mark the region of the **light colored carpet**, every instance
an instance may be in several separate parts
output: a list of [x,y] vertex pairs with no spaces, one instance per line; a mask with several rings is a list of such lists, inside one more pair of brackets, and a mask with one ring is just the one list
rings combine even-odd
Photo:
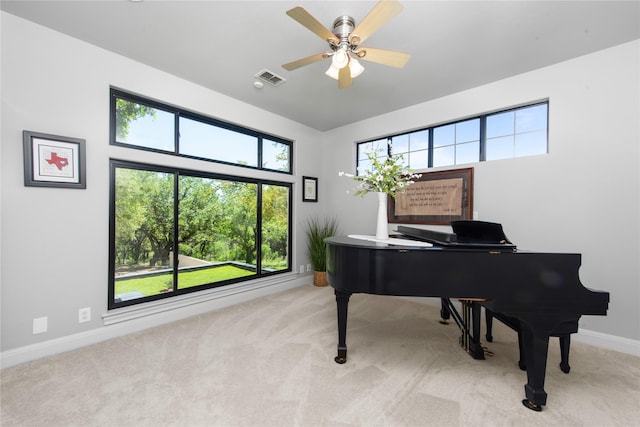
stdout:
[[459,332],[455,324],[440,326],[438,308],[399,298],[357,294],[351,297],[347,340],[349,361],[342,366],[335,363],[337,336],[335,299],[331,288],[316,288],[311,285],[77,350],[6,369],[1,372],[1,425],[8,426],[340,426],[632,426],[640,424],[640,358],[573,342],[570,361],[573,370],[566,376],[559,369],[558,339],[551,340],[546,386],[548,404],[540,414],[522,407],[526,374],[518,369],[517,335],[496,321],[493,342],[487,345],[496,355],[483,361],[472,360],[458,345]]

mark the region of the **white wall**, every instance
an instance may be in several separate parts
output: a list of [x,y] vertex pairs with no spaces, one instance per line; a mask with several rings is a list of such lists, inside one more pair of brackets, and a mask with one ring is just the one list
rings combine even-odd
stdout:
[[376,203],[375,196],[353,197],[353,180],[338,176],[338,171],[354,172],[355,156],[354,141],[361,141],[549,98],[549,155],[474,164],[474,208],[481,220],[501,222],[507,235],[519,248],[540,251],[582,253],[581,281],[585,286],[610,292],[611,300],[607,317],[586,316],[581,319],[581,328],[638,341],[640,337],[640,208],[640,53],[640,41],[635,41],[589,55],[336,129],[325,134],[325,162],[324,181],[333,189],[328,211],[340,213],[344,230],[348,233],[373,234],[375,229]]
[[[318,176],[321,172],[321,133],[299,124],[48,29],[2,12],[2,66],[1,70],[2,108],[1,116],[2,192],[1,244],[2,352],[6,356],[8,350],[64,339],[68,341],[76,334],[90,335],[93,330],[93,340],[120,334],[154,324],[147,321],[145,325],[128,322],[130,326],[107,332],[100,316],[107,311],[109,158],[134,160],[152,163],[166,161],[167,156],[146,152],[139,152],[109,145],[109,89],[111,85],[208,115],[286,138],[295,140],[293,176],[256,171],[216,164],[208,164],[205,170],[233,174],[247,174],[294,183],[294,222],[300,223],[323,207],[324,190],[320,188],[319,203],[301,203],[301,175]],[[23,186],[22,130],[28,130],[85,139],[87,150],[87,190],[78,190],[28,187]],[[310,274],[297,275],[297,265],[308,263],[302,230],[296,229],[294,236],[294,273],[280,280],[288,286],[311,282]],[[32,319],[48,316],[48,333],[32,335]],[[78,324],[78,308],[92,307],[93,319],[88,323]],[[203,165],[189,159],[173,159],[176,165],[199,170]],[[182,315],[194,314],[203,308],[192,305],[182,309]],[[177,317],[165,314],[156,316],[156,323]],[[279,289],[277,279],[271,279],[269,283]],[[258,296],[266,291],[263,287],[253,295]]]

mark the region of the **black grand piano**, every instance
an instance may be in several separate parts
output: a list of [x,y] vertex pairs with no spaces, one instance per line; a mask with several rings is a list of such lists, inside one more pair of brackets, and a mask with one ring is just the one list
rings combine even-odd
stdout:
[[523,403],[527,408],[538,411],[546,404],[547,394],[544,389],[549,337],[566,335],[577,332],[580,315],[606,315],[610,293],[585,288],[580,282],[578,272],[581,262],[581,254],[532,252],[519,250],[505,238],[496,241],[492,235],[503,230],[499,224],[476,221],[462,221],[451,225],[457,233],[444,233],[416,228],[399,226],[400,239],[388,239],[394,243],[376,241],[365,236],[348,236],[332,237],[325,240],[327,248],[327,275],[329,283],[335,290],[338,321],[338,347],[336,363],[345,363],[347,359],[346,333],[349,298],[355,293],[385,295],[454,298],[476,301],[492,313],[517,321],[526,362],[527,380]]

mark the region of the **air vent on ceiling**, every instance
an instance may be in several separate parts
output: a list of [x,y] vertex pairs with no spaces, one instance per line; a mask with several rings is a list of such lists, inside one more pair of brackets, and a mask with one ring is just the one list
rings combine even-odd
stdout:
[[256,77],[264,81],[265,81],[274,86],[278,86],[286,82],[286,79],[266,69],[261,70],[263,71],[258,72],[255,76]]

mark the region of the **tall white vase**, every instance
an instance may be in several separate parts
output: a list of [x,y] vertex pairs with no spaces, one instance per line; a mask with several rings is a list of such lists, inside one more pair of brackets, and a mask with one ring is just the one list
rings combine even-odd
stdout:
[[389,238],[388,232],[387,211],[387,194],[383,192],[377,192],[378,200],[378,209],[377,220],[376,235],[376,239],[380,239],[385,240]]

